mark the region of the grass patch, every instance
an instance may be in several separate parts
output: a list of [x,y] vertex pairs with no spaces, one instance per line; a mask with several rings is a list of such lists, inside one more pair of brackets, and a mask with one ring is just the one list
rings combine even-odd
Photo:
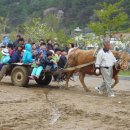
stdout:
[[126,70],[128,71],[120,71],[119,75],[124,76],[130,76],[130,70]]

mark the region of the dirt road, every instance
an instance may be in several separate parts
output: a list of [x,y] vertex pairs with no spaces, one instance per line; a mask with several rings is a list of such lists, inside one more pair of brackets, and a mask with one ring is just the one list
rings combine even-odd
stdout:
[[87,78],[86,82],[91,90],[89,93],[85,93],[79,82],[77,78],[75,83],[71,81],[69,90],[64,90],[62,87],[64,83],[58,84],[53,82],[45,88],[41,88],[36,85],[35,82],[31,82],[28,88],[17,87],[12,85],[9,78],[5,78],[0,85],[0,130],[130,130],[130,81],[120,81],[120,84],[116,86],[115,90],[114,90],[116,94],[116,98],[109,98],[105,95],[99,95],[96,91],[95,93],[94,87],[98,85],[102,80],[99,78]]

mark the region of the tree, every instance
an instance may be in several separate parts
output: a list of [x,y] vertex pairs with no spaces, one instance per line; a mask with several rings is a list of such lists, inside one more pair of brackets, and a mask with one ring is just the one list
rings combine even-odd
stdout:
[[55,14],[51,14],[47,15],[47,16],[43,18],[43,22],[47,25],[49,30],[52,31],[58,31],[59,27],[60,27],[61,19],[57,18]]
[[60,43],[65,45],[66,43],[67,45],[67,41],[70,37],[65,33],[65,30],[61,29],[57,32],[57,39]]
[[59,26],[59,22],[56,21],[58,21],[55,17],[51,15],[51,19],[50,20],[50,16],[44,20],[43,20],[40,18],[34,18],[31,23],[26,24],[25,23],[23,27],[25,36],[36,42],[37,41],[38,41],[42,38],[46,40],[47,39],[51,39],[53,40],[58,39],[56,40],[62,44],[65,44],[67,41],[68,37],[65,32],[65,30],[60,28]]
[[[84,28],[85,24],[90,22],[90,20],[95,20],[93,17],[93,10],[95,9],[99,9],[99,7],[98,3],[101,2],[111,3],[112,4],[119,0],[0,0],[0,16],[4,17],[8,19],[7,23],[8,27],[11,31],[15,30],[15,27],[26,22],[28,22],[33,18],[39,18],[37,17],[43,18],[43,11],[47,9],[52,7],[56,7],[57,9],[65,11],[64,12],[64,19],[62,22],[62,26],[66,27],[68,32],[70,32],[77,26],[81,26],[79,27]],[[129,21],[130,19],[130,0],[124,0],[122,7],[124,7],[124,11],[129,15]],[[129,23],[124,26],[123,25],[123,29],[126,29],[130,27],[130,23]]]
[[45,39],[56,37],[56,35],[54,31],[50,31],[48,28],[48,26],[44,23],[43,23],[41,18],[34,18],[31,23],[28,23],[24,24],[23,29],[24,27],[24,32],[26,37],[29,38],[34,41],[38,41],[42,38],[46,38]]
[[124,12],[122,7],[121,6],[121,5],[123,1],[120,1],[113,4],[111,4],[105,3],[99,5],[101,5],[101,9],[99,10],[95,10],[95,13],[97,17],[98,21],[94,22],[90,22],[88,26],[95,32],[95,34],[99,35],[103,35],[105,38],[107,34],[108,35],[111,37],[114,31],[118,31],[123,25],[127,23],[128,15]]
[[0,33],[5,33],[5,30],[7,26],[7,19],[4,17],[0,16]]

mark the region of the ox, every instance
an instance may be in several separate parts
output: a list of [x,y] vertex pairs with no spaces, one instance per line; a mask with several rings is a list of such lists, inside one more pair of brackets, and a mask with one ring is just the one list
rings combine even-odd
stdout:
[[[95,50],[85,50],[75,49],[69,54],[68,58],[68,62],[67,60],[69,66],[72,67],[88,63],[93,62],[95,61],[95,57],[94,56]],[[115,81],[112,86],[112,88],[119,82],[118,75],[118,74],[120,70],[124,70],[128,69],[129,54],[126,52],[119,52],[113,51],[114,56],[118,59],[118,65],[116,68],[114,65],[113,70],[113,78]],[[92,75],[96,75],[95,71],[94,64],[90,64],[92,65],[89,65],[85,67],[83,67],[77,70],[76,71],[79,72],[79,79],[86,92],[90,91],[87,87],[84,81],[85,74]],[[73,71],[75,70],[68,72],[67,71],[66,78],[66,82],[65,89],[68,89],[68,83],[71,76],[75,71]]]

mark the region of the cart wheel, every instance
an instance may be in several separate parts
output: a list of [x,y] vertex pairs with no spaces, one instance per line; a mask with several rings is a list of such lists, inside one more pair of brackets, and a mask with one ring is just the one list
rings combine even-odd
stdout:
[[29,72],[28,68],[21,66],[17,66],[13,68],[15,69],[12,70],[11,76],[11,79],[12,83],[16,86],[25,87],[28,83],[29,81],[28,76]]
[[43,85],[47,85],[51,82],[52,78],[52,75],[46,75],[45,77],[41,76],[40,75],[39,79],[35,79],[35,81],[38,83],[36,84]]

